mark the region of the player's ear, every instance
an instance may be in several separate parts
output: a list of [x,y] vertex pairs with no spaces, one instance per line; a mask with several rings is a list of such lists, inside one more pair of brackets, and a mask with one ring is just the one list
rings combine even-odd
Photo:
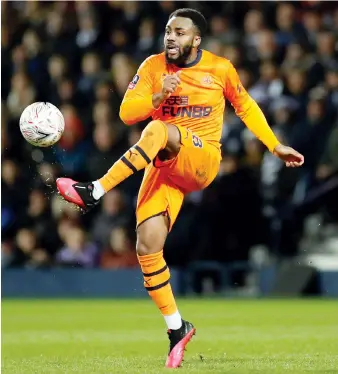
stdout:
[[194,38],[193,47],[198,48],[200,46],[201,42],[201,37],[198,35],[197,34]]

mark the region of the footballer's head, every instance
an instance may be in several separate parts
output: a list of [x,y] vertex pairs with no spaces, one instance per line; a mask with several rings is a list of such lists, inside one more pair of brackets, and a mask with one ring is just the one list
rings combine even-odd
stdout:
[[199,47],[201,42],[201,37],[206,30],[207,24],[203,15],[197,10],[186,8],[176,10],[170,15],[165,31],[164,42],[165,54],[167,62],[176,65],[183,65],[187,63],[192,55],[194,55]]

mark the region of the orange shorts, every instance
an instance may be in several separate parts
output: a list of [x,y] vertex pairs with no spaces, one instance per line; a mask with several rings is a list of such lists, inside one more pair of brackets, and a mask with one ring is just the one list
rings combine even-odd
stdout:
[[218,172],[221,158],[220,149],[215,145],[202,140],[186,128],[176,125],[180,132],[181,136],[181,147],[179,153],[174,159],[163,161],[156,157],[153,162],[146,167],[138,197],[136,213],[137,227],[146,220],[152,217],[163,214],[168,216],[171,229],[178,215],[182,205],[185,194],[206,188],[215,178]]

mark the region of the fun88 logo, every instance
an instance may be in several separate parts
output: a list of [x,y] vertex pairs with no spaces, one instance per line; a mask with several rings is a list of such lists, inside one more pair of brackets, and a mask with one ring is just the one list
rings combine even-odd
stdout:
[[179,117],[198,118],[207,117],[211,114],[212,110],[211,106],[202,107],[204,106],[196,106],[180,107],[166,106],[162,106],[162,115],[164,116]]
[[189,100],[188,96],[170,96],[165,102],[165,103],[162,107],[162,116],[179,117],[198,118],[207,117],[211,114],[212,110],[212,106],[189,106],[188,104]]

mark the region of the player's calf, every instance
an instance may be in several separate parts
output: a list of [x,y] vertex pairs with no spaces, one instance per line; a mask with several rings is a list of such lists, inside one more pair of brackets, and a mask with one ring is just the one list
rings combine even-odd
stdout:
[[183,359],[184,349],[186,345],[190,340],[195,331],[194,327],[189,323],[183,321],[177,307],[170,283],[170,272],[163,256],[163,247],[168,233],[169,223],[168,217],[164,215],[160,214],[145,221],[138,226],[137,233],[137,253],[144,279],[144,286],[162,314],[168,327],[168,334],[170,342],[169,352],[166,366],[174,368],[179,366]]
[[117,161],[114,164],[104,176],[98,181],[103,188],[105,192],[107,192],[136,172],[145,168],[155,158],[159,151],[166,147],[168,136],[168,127],[161,121],[155,120],[150,122],[142,132],[140,140],[133,146]]

